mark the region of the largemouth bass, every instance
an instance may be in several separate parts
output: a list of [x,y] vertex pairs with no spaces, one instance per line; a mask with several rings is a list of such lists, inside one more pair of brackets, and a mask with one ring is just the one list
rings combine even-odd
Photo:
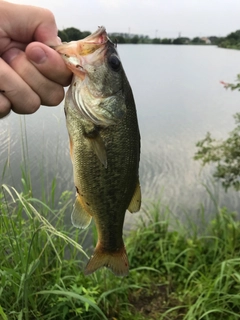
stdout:
[[104,27],[100,27],[95,33],[82,40],[65,43],[54,48],[62,55],[69,69],[73,71],[73,79],[65,98],[65,109],[66,121],[70,142],[70,153],[73,165],[74,181],[77,193],[73,211],[71,217],[73,225],[79,228],[86,228],[90,223],[93,216],[98,234],[98,241],[93,255],[90,259],[85,269],[85,275],[89,274],[106,265],[116,276],[126,276],[129,271],[129,264],[122,236],[125,213],[127,209],[131,212],[139,211],[141,203],[141,194],[138,174],[140,155],[140,136],[134,100],[131,88],[125,74],[118,54],[116,50],[116,45],[111,42]]

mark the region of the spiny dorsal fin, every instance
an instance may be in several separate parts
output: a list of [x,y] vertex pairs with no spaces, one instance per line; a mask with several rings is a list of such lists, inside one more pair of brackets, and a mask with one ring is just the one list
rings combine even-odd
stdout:
[[85,211],[81,203],[81,199],[82,200],[79,194],[77,194],[77,195],[73,210],[71,217],[72,224],[76,227],[79,228],[84,229],[88,227],[91,222],[92,217],[89,213]]
[[135,190],[135,191],[132,198],[130,203],[128,207],[128,209],[131,213],[138,212],[140,210],[141,204],[141,192],[139,180],[138,180]]

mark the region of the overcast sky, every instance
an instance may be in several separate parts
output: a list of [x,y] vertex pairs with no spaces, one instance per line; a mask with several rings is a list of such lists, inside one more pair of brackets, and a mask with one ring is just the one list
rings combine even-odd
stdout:
[[13,2],[23,4],[29,4],[44,7],[49,9],[54,13],[59,30],[69,27],[74,27],[83,31],[87,30],[92,32],[96,30],[98,26],[104,25],[108,32],[118,32],[148,35],[152,38],[156,36],[162,38],[164,37],[175,38],[179,35],[192,38],[196,36],[200,37],[216,35],[217,36],[225,36],[231,32],[240,29],[240,0],[10,0]]

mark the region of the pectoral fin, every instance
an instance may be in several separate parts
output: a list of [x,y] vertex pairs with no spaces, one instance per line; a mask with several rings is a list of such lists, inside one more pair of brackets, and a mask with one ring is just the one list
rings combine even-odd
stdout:
[[139,180],[138,180],[135,191],[132,198],[130,203],[128,207],[128,209],[131,213],[138,212],[140,210],[141,204],[141,192]]
[[92,138],[87,138],[90,143],[92,148],[94,152],[97,156],[100,161],[104,166],[106,169],[107,167],[107,155],[105,145],[103,140],[100,134],[99,134]]
[[70,155],[70,156],[73,161],[73,144],[70,134],[69,137],[69,141]]
[[84,229],[88,227],[91,221],[92,217],[89,213],[85,211],[81,203],[81,198],[79,194],[77,194],[76,200],[75,202],[73,211],[71,216],[71,220],[73,225],[78,228]]

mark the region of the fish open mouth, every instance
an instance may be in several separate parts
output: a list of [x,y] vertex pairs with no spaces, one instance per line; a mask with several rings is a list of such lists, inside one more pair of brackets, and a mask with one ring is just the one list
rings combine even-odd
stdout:
[[68,43],[63,43],[60,45],[53,47],[56,51],[62,55],[65,60],[70,57],[83,56],[90,54],[94,52],[102,46],[103,46],[110,40],[107,35],[106,29],[103,26],[98,28],[98,30],[85,38],[77,41],[72,41]]
[[111,42],[107,35],[105,27],[101,26],[98,30],[93,33],[85,38],[77,41],[72,41],[68,43],[63,43],[60,45],[53,47],[64,59],[68,67],[73,73],[77,75],[83,80],[85,77],[85,70],[84,65],[90,60],[92,60],[93,55],[97,50],[98,54],[96,56],[98,61],[100,56],[103,58],[107,43]]
[[84,41],[85,42],[89,44],[94,44],[99,45],[107,43],[109,39],[107,35],[106,30],[104,26],[100,26],[97,31],[96,31],[90,35],[85,38]]

